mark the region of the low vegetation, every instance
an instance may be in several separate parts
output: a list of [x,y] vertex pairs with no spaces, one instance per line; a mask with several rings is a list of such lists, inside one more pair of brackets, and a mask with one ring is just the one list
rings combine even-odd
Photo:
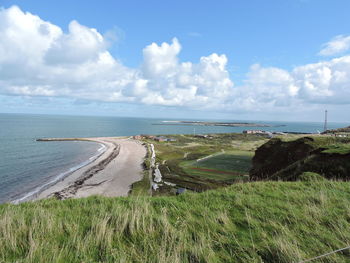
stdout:
[[[350,241],[350,194],[350,183],[340,182],[303,180],[299,182],[261,182],[237,184],[224,188],[199,193],[187,193],[179,196],[111,198],[94,197],[59,201],[54,199],[16,205],[5,204],[0,206],[0,262],[143,262],[286,262],[298,262],[349,245]],[[344,251],[322,259],[316,262],[349,262],[350,251]]]
[[130,195],[135,196],[139,196],[144,195],[146,196],[151,195],[151,181],[152,173],[150,165],[151,154],[150,152],[149,145],[145,144],[145,146],[147,149],[146,155],[144,159],[143,166],[143,175],[142,180],[139,181],[132,184],[131,188]]
[[204,159],[200,160],[185,161],[180,164],[186,173],[192,175],[196,175],[207,178],[217,180],[224,181],[228,181],[236,179],[241,179],[248,174],[251,167],[251,160],[254,152],[244,151],[232,151],[230,152],[221,152]]
[[157,161],[160,170],[165,181],[176,185],[176,187],[172,187],[168,185],[161,185],[159,189],[153,194],[158,195],[167,195],[175,193],[174,188],[182,187],[192,191],[200,192],[206,190],[226,186],[236,182],[247,181],[252,158],[256,149],[268,140],[266,137],[254,135],[234,134],[212,134],[204,137],[189,135],[173,135],[168,136],[177,140],[174,142],[156,142],[152,140],[145,140],[145,142],[154,144],[156,152]]
[[[328,179],[350,180],[350,137],[318,136],[287,135],[276,137],[270,140],[265,137],[255,135],[233,134],[215,134],[205,136],[179,135],[167,136],[177,140],[172,142],[157,142],[151,139],[145,140],[146,144],[154,144],[156,152],[156,160],[165,183],[158,184],[159,188],[152,195],[172,195],[176,193],[176,189],[181,188],[196,192],[223,187],[239,182],[266,180],[283,180],[290,181],[297,180],[304,172],[315,172]],[[145,177],[143,181],[134,184],[135,189],[133,194],[139,195],[142,191],[148,195],[150,187],[148,183],[151,175],[145,171]],[[145,169],[149,170],[149,158],[145,158]]]

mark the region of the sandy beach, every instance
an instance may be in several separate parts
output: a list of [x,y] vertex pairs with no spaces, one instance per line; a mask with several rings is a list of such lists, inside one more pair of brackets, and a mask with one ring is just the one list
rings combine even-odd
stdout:
[[[105,152],[92,162],[69,175],[62,180],[38,194],[34,199],[36,200],[50,197],[54,197],[61,199],[87,197],[93,195],[99,195],[111,197],[120,196],[127,196],[133,183],[142,179],[142,163],[146,153],[145,147],[138,141],[130,138],[112,137],[103,137],[99,138],[83,138],[82,140],[88,140],[104,144],[107,148]],[[46,139],[46,141],[56,141],[61,139]],[[78,138],[76,139],[62,139],[64,140],[81,140]]]

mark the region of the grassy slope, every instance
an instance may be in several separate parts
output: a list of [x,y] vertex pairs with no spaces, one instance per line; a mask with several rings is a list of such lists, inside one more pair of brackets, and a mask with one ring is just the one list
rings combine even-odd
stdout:
[[[322,181],[317,182],[259,182],[233,185],[229,187],[197,194],[188,193],[177,197],[152,197],[109,198],[95,197],[83,199],[59,201],[49,200],[18,205],[0,205],[0,262],[183,262],[295,262],[346,246],[350,243],[350,183]],[[345,251],[316,262],[349,262],[349,251]]]

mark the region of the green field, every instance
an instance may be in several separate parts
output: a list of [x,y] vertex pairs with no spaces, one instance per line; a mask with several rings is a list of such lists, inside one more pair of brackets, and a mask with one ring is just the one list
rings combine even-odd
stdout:
[[201,176],[216,180],[225,180],[242,179],[242,176],[248,174],[251,167],[251,160],[254,153],[247,151],[235,151],[231,152],[219,153],[208,158],[200,161],[186,161],[181,163],[181,166],[187,174]]

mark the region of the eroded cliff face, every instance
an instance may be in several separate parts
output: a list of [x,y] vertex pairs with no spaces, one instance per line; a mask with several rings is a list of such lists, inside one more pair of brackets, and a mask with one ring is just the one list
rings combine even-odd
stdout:
[[309,137],[305,137],[292,141],[283,141],[279,139],[273,139],[258,148],[253,159],[253,166],[250,172],[250,178],[252,181],[265,180],[278,180],[293,181],[298,180],[299,176],[304,172],[315,172],[329,179],[350,180],[350,151],[347,150],[349,146],[347,141],[340,144],[339,148],[335,148],[334,145],[338,145],[335,140],[332,145],[328,140],[326,144],[324,141]]

